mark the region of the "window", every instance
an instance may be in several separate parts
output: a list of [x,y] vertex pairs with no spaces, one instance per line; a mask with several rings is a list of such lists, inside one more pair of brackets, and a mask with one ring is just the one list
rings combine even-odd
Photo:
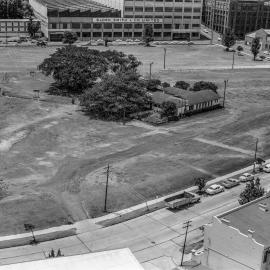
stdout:
[[91,32],[83,32],[82,35],[82,37],[91,37]]
[[171,29],[172,27],[172,25],[170,24],[164,24],[164,28],[167,29]]
[[56,29],[57,27],[56,23],[52,23],[51,25],[51,29]]
[[175,0],[175,2],[183,2],[183,0]]
[[198,13],[202,12],[201,11],[201,9],[199,8],[193,8],[193,12]]
[[182,12],[182,7],[175,7],[174,10],[176,12]]
[[163,2],[163,0],[156,0],[156,2]]
[[134,37],[142,37],[142,32],[134,32]]
[[184,12],[192,12],[192,8],[186,7],[184,8]]
[[104,25],[104,29],[112,29],[112,24],[110,23],[105,23]]
[[72,23],[72,28],[75,29],[80,29],[80,23]]
[[[82,26],[83,29],[87,29],[91,28],[91,23],[83,23]],[[64,28],[64,27],[63,26],[63,28]]]
[[173,2],[173,0],[165,0],[165,2]]
[[148,18],[153,18],[153,15],[146,15],[143,17]]
[[154,37],[161,37],[161,32],[154,32]]
[[196,27],[194,28],[200,27],[200,24],[192,24],[192,27]]
[[103,33],[99,32],[93,32],[93,37],[101,37],[101,34]]
[[173,8],[171,7],[165,7],[165,12],[173,12]]
[[128,12],[133,12],[133,7],[125,7],[125,11]]
[[139,7],[135,7],[135,12],[143,12],[143,7],[137,6]]
[[117,29],[122,29],[122,24],[116,24],[118,23],[114,24],[114,28]]
[[124,24],[124,29],[131,29],[132,28],[132,24]]
[[162,24],[154,24],[154,29],[161,29],[162,28]]
[[171,37],[171,32],[165,32],[163,33],[164,37]]
[[172,18],[172,15],[167,15],[165,16],[163,17],[165,18]]
[[104,37],[112,37],[112,32],[104,32],[103,36],[104,34]]
[[154,16],[154,18],[161,18],[163,17],[159,15],[155,15],[157,16]]
[[119,37],[117,38],[122,37],[122,32],[114,32],[114,37]]
[[134,28],[136,29],[140,29],[144,26],[141,24],[134,24]]
[[143,16],[141,15],[135,15],[135,18],[143,18]]
[[185,24],[184,27],[185,25],[185,29],[189,29],[189,24]]
[[181,16],[174,16],[175,19],[181,19],[183,17]]
[[155,12],[163,12],[163,7],[155,7]]
[[[63,29],[67,29],[68,27],[67,28],[67,23],[63,23]],[[90,25],[91,27],[91,24]]]
[[153,12],[153,7],[145,7],[145,12]]
[[184,16],[184,19],[191,19],[191,16]]
[[99,24],[93,24],[93,28],[97,29],[101,29],[101,26],[103,25]]
[[200,19],[200,16],[193,16],[193,19]]
[[124,37],[132,37],[132,32],[124,32]]

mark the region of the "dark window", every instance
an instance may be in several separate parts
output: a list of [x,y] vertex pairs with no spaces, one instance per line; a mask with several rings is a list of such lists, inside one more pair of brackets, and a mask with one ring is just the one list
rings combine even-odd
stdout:
[[87,29],[91,28],[91,23],[83,23],[82,26],[83,29]]
[[154,16],[154,18],[162,18],[162,16],[161,15],[158,15]]
[[181,16],[174,16],[175,19],[181,19],[183,17]]
[[163,0],[156,0],[156,2],[163,2]]
[[101,34],[103,33],[99,32],[93,32],[93,37],[101,37]]
[[162,28],[162,24],[154,24],[154,29],[161,29]]
[[134,28],[136,29],[140,29],[144,26],[141,24],[134,24]]
[[200,27],[200,24],[192,24],[192,27]]
[[146,15],[143,17],[148,18],[153,18],[153,15]]
[[161,37],[161,32],[154,32],[154,37]]
[[143,18],[143,16],[141,15],[135,15],[135,18]]
[[75,29],[80,29],[80,23],[72,23],[72,28]]
[[124,37],[132,37],[132,32],[124,32]]
[[170,16],[164,16],[164,18],[172,18],[172,15],[168,15]]
[[191,16],[184,16],[184,19],[191,19]]
[[163,7],[155,7],[155,12],[163,12]]
[[135,7],[135,12],[143,12],[143,7],[137,6],[139,7]]
[[122,29],[122,26],[124,25],[115,23],[114,26],[115,29]]
[[133,12],[133,7],[125,7],[125,11],[128,12]]
[[199,33],[195,32],[193,32],[192,35],[194,37],[198,37],[199,35]]
[[193,16],[193,19],[200,19],[200,16]]
[[124,29],[131,29],[132,28],[132,24],[124,24]]
[[145,7],[145,12],[153,12],[153,7]]
[[67,23],[63,23],[63,29],[67,29]]
[[192,8],[186,7],[184,8],[184,12],[192,12]]
[[164,37],[170,37],[171,36],[171,32],[165,32],[163,33]]
[[134,37],[142,37],[142,32],[134,32]]
[[201,11],[201,9],[199,8],[193,8],[193,12],[198,13],[202,12]]
[[93,28],[97,29],[101,29],[101,26],[103,25],[99,24],[93,24]]
[[112,24],[110,23],[105,23],[104,25],[104,29],[112,29]]
[[182,12],[182,7],[175,7],[174,10],[176,12]]
[[173,2],[173,0],[165,0],[165,2]]
[[189,24],[185,24],[184,27],[185,25],[185,29],[189,29]]
[[175,0],[175,2],[183,2],[183,0]]
[[167,29],[171,29],[172,25],[170,24],[164,24],[164,28]]
[[80,32],[76,32],[78,38],[79,36],[80,38],[81,34]]
[[112,32],[104,32],[103,36],[104,34],[104,37],[112,37]]
[[165,12],[173,12],[173,8],[171,7],[165,7]]
[[82,37],[91,37],[91,32],[83,32],[82,35]]
[[57,28],[57,24],[56,23],[52,23],[51,26],[52,29],[56,29]]
[[122,32],[114,32],[114,37],[122,37]]

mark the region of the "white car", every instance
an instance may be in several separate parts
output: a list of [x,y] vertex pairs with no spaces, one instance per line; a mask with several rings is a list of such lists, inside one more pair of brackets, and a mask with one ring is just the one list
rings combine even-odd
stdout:
[[270,55],[270,52],[268,51],[263,51],[263,54]]
[[240,182],[245,182],[249,181],[254,180],[254,175],[249,173],[245,173],[239,177]]
[[219,36],[217,40],[220,41],[223,39],[220,37]]
[[209,32],[206,28],[202,30],[206,33],[210,33]]
[[269,173],[270,173],[270,163],[268,163],[263,167],[263,171]]
[[205,192],[210,195],[213,195],[224,191],[225,190],[224,187],[218,184],[215,184],[211,185],[211,186],[207,188]]

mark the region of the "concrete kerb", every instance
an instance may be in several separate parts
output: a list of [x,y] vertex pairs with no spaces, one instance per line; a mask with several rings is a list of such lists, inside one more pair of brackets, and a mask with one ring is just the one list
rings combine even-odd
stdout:
[[[183,189],[174,193],[145,202],[104,216],[92,219],[88,219],[81,221],[75,223],[71,225],[64,225],[43,230],[35,231],[35,236],[38,242],[48,241],[66,237],[78,234],[89,231],[94,231],[104,226],[108,226],[126,221],[157,210],[165,207],[165,199],[179,194],[184,191]],[[32,239],[33,239],[31,233],[23,233],[25,234],[20,234],[0,237],[0,249],[18,246],[25,245],[29,244]],[[207,186],[216,183],[217,183],[231,177],[234,177],[241,174],[253,170],[253,165],[247,167],[214,179],[207,182]],[[185,190],[191,192],[197,192],[197,187],[193,186]],[[270,159],[265,161],[270,163]]]

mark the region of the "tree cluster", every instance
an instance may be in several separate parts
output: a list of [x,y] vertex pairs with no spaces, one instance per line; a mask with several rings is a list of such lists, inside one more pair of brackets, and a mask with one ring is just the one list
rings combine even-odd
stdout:
[[65,44],[69,44],[70,45],[77,41],[78,37],[76,32],[65,31],[64,33],[62,42]]
[[227,51],[229,51],[229,48],[233,46],[235,44],[236,40],[236,38],[233,32],[229,29],[228,28],[225,32],[225,33],[222,38],[222,42],[223,46],[225,46]]
[[184,90],[188,90],[190,88],[190,84],[184,81],[176,81],[175,85],[173,86]]
[[162,103],[162,117],[172,117],[177,115],[177,107],[175,103],[171,101],[166,101]]
[[265,192],[264,188],[261,187],[260,180],[258,177],[255,181],[253,180],[247,183],[245,189],[241,192],[239,200],[238,199],[240,205],[242,205],[254,200],[263,196]]
[[145,43],[145,46],[149,47],[150,46],[150,42],[154,40],[153,37],[154,33],[152,25],[148,24],[146,25],[145,25],[143,33],[143,39]]
[[206,185],[206,181],[207,182],[205,178],[201,177],[196,178],[194,180],[195,186],[199,187],[198,188],[198,193],[201,194],[203,193]]
[[33,10],[31,6],[27,1],[17,0],[0,0],[0,19],[19,19],[28,18],[32,16],[33,16]]
[[194,91],[209,90],[213,90],[211,91],[217,92],[218,87],[217,86],[217,85],[212,82],[203,81],[199,81],[195,83],[194,82],[193,88],[190,90]]

